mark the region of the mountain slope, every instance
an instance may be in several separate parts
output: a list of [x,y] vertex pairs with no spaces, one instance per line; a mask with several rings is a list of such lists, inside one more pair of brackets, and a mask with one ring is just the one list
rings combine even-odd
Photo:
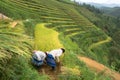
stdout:
[[[105,33],[111,37],[112,41],[109,43],[104,44],[97,46],[99,47],[94,47],[94,49],[92,49],[92,51],[97,53],[97,54],[99,53],[98,57],[97,58],[96,60],[103,63],[104,64],[106,64],[107,65],[105,66],[110,66],[112,68],[117,71],[119,71],[120,65],[119,66],[120,62],[119,64],[120,59],[117,57],[120,56],[119,50],[120,46],[119,41],[120,40],[118,36],[119,36],[120,26],[119,28],[120,22],[120,21],[119,17],[115,18],[117,17],[112,17],[109,15],[103,13],[98,9],[92,6],[88,5],[79,5],[79,8],[77,5],[76,9],[83,15],[85,15],[83,16],[89,19],[89,20],[104,31]],[[105,55],[101,58],[105,57],[104,58],[103,60],[99,59],[98,58],[100,58],[101,55],[100,54],[104,54]],[[80,8],[85,8],[84,10]],[[105,60],[107,60],[107,62],[105,63]],[[92,13],[93,14],[88,14],[88,13]],[[106,53],[108,54],[105,54]]]
[[120,17],[120,7],[108,8],[110,7],[104,7],[100,10],[104,11],[104,13],[112,16],[119,17]]
[[[36,30],[35,28],[36,24],[40,24],[38,23],[45,24],[43,23],[47,24],[46,27],[45,31],[48,32],[47,29],[47,27],[49,31],[49,28],[55,30],[59,33],[59,39],[64,47],[66,48],[66,53],[64,57],[60,60],[64,63],[61,64],[71,70],[66,71],[65,74],[58,74],[60,80],[70,79],[71,80],[77,79],[80,80],[90,80],[97,79],[99,80],[99,77],[107,79],[108,78],[106,75],[106,77],[102,75],[96,76],[94,71],[88,69],[77,57],[77,55],[83,55],[89,57],[107,65],[107,61],[110,60],[106,58],[108,54],[108,53],[103,51],[103,53],[102,54],[98,54],[98,50],[102,51],[103,48],[107,49],[106,42],[111,42],[107,40],[109,37],[105,32],[96,26],[88,19],[81,13],[79,13],[78,9],[75,8],[79,6],[77,6],[69,3],[69,4],[55,0],[39,0],[41,1],[35,0],[30,0],[32,1],[24,0],[7,0],[3,1],[4,0],[0,1],[0,12],[3,13],[8,16],[14,20],[20,20],[24,25],[24,30],[25,30],[24,34],[27,34],[30,38],[35,39],[36,39],[36,35],[35,36],[34,32],[38,30],[39,33],[39,29]],[[50,43],[50,47],[47,43],[50,39],[49,37],[51,37],[52,38],[51,40],[53,40],[54,36],[49,35],[48,39],[46,36],[46,42],[41,46],[37,44],[42,43],[42,40],[39,42],[36,41],[36,43],[33,47],[33,49],[43,50],[49,50],[53,48],[51,45],[54,43],[52,42]],[[38,36],[40,36],[40,38],[45,35],[47,34],[45,33],[44,32],[44,28],[42,36],[41,34],[37,35]],[[75,74],[74,70],[80,71],[79,75]],[[100,19],[96,17],[93,21],[95,20],[99,20]],[[92,47],[95,43],[97,46],[96,47]],[[92,16],[96,16],[91,12],[88,12],[92,14]],[[83,8],[81,8],[79,9],[85,10],[87,10]],[[53,35],[57,35],[58,37],[58,33]],[[45,46],[48,46],[46,49],[45,48]],[[39,37],[37,37],[37,41],[39,38]],[[102,45],[98,45],[99,44],[97,43],[101,44]],[[56,47],[54,46],[54,48],[58,48]],[[40,28],[42,28],[41,25]],[[103,56],[106,55],[105,57]],[[36,47],[37,45],[37,49]],[[102,57],[102,61],[101,59]],[[87,74],[87,78],[86,76]]]

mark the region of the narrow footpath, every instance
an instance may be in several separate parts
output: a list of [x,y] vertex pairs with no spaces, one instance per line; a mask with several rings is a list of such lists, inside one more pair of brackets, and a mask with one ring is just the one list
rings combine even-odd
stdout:
[[85,57],[79,57],[81,56],[77,57],[82,61],[86,63],[86,65],[87,65],[91,68],[95,70],[99,73],[100,72],[104,72],[104,74],[110,76],[112,78],[114,79],[112,80],[120,80],[120,73],[114,71],[105,66],[104,65],[97,62],[89,58]]

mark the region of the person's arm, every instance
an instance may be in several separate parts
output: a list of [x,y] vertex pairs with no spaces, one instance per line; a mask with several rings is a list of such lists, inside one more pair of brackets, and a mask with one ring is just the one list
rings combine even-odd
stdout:
[[55,58],[57,63],[58,62],[59,64],[60,60],[59,57],[57,55]]

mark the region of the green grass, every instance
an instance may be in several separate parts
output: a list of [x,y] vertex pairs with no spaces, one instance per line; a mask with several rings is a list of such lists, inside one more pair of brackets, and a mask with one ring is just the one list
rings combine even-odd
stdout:
[[[79,56],[79,53],[84,53],[86,52],[82,51],[83,50],[79,48],[77,44],[71,41],[69,37],[66,37],[62,35],[64,34],[60,34],[60,39],[64,45],[66,49],[66,52],[62,60],[63,65],[67,67],[69,70],[69,68],[73,70],[73,72],[69,71],[65,73],[67,74],[60,74],[59,76],[59,80],[112,80],[108,77],[110,76],[106,76],[102,73],[96,73],[92,70],[91,70],[82,62],[76,57]],[[76,74],[79,70],[80,74]]]
[[48,51],[54,49],[63,47],[59,40],[59,36],[58,38],[59,34],[59,33],[52,29],[47,28],[46,29],[45,24],[41,23],[43,24],[37,24],[35,28],[35,49],[38,50]]
[[[65,75],[61,74],[60,79],[63,80],[68,80],[66,79],[73,80],[93,80],[92,77],[95,80],[100,80],[98,77],[81,62],[77,59],[77,55],[84,55],[89,57],[98,56],[97,51],[95,51],[91,53],[91,50],[94,49],[93,45],[97,44],[98,45],[94,47],[96,47],[100,45],[96,43],[100,43],[101,46],[100,40],[101,41],[103,41],[102,44],[107,37],[103,31],[98,28],[86,18],[77,11],[74,5],[68,4],[54,0],[30,0],[32,1],[19,0],[17,1],[13,0],[9,1],[9,0],[4,1],[0,1],[0,10],[5,14],[10,17],[14,19],[19,19],[20,21],[24,21],[23,25],[18,25],[17,30],[11,29],[7,30],[3,29],[0,29],[1,30],[0,34],[4,36],[0,36],[2,40],[4,40],[4,44],[3,45],[1,41],[1,50],[4,46],[5,50],[4,49],[5,53],[1,53],[4,55],[1,55],[1,59],[5,57],[6,58],[11,56],[8,56],[14,53],[18,55],[23,55],[23,56],[31,53],[30,51],[34,49],[38,50],[47,51],[57,48],[65,47],[66,51],[65,57],[64,55],[62,59],[64,66],[71,69],[72,68],[77,68],[81,73],[79,76],[74,74],[74,72],[69,72]],[[24,71],[22,66],[21,68],[22,68],[21,72],[25,73],[25,76],[21,73],[20,79],[24,80],[27,79],[29,80],[34,74],[38,75],[35,70],[30,69],[32,68],[28,64],[24,63],[26,59],[21,62],[20,66],[21,66],[22,63],[27,70],[28,71]],[[42,77],[47,80],[47,77],[43,75],[42,76],[39,77]],[[7,50],[11,50],[11,54],[9,54]],[[29,42],[32,38],[33,43]],[[22,31],[20,26],[24,26],[24,28],[22,28]],[[14,43],[11,41],[14,41],[15,45],[11,45]],[[31,57],[29,56],[31,55],[27,56],[27,59]],[[11,46],[5,46],[9,44]],[[97,50],[101,49],[99,46],[98,49]],[[103,76],[100,75],[102,78],[103,80]],[[45,23],[50,23],[52,24],[47,24]],[[32,73],[31,74],[32,71],[36,73]],[[41,78],[37,78],[36,80]],[[16,31],[15,33],[13,32]],[[102,55],[101,58],[103,57]],[[19,63],[19,58],[18,61]],[[30,74],[29,76],[27,75]]]
[[[1,30],[0,28],[0,54],[1,52],[0,57],[0,80],[42,80],[41,77],[45,79],[46,80],[48,80],[47,76],[42,75],[40,76],[34,68],[33,69],[30,63],[29,63],[31,56],[32,44],[33,40],[28,37],[30,36],[25,35],[24,26],[24,25],[20,23],[19,22],[15,28],[12,28],[8,25],[13,21],[8,21],[4,20],[6,21],[0,21],[1,26],[0,26]],[[3,25],[5,26],[2,27],[2,25]]]
[[[61,60],[62,63],[64,67],[67,67],[67,70],[64,71],[67,71],[63,73],[65,73],[65,75],[61,74],[59,74],[59,78],[58,79],[62,80],[66,79],[73,80],[75,79],[82,80],[82,77],[81,76],[90,75],[90,73],[93,77],[86,77],[85,80],[89,80],[87,79],[91,80],[93,79],[94,76],[95,78],[94,72],[89,71],[91,70],[85,70],[83,69],[88,69],[82,61],[81,63],[79,59],[78,59],[76,54],[73,53],[76,53],[75,49],[79,49],[79,47],[68,38],[70,37],[64,37],[60,36],[60,37],[62,41],[62,44],[63,42],[66,49],[66,52],[62,59]],[[35,47],[36,49],[36,45],[38,50],[42,50],[45,51],[55,48],[63,47],[63,44],[62,46],[58,38],[58,32],[57,32],[52,29],[46,28],[44,23],[40,23],[42,24],[37,24],[35,28]],[[55,44],[54,44],[50,42],[55,42]],[[81,75],[80,73],[85,73]],[[52,46],[47,46],[47,45],[51,45]],[[88,74],[86,74],[86,71],[87,71]],[[81,52],[83,51],[79,51],[77,52]],[[63,39],[65,40],[62,40]]]

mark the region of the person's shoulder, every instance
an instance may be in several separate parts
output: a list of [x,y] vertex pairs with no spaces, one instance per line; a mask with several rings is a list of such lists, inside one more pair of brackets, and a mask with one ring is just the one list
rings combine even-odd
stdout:
[[42,53],[44,51],[38,51],[36,52],[41,52]]
[[53,52],[56,51],[54,52],[59,51],[62,49],[58,48],[60,49],[54,49],[49,52]]
[[36,53],[41,54],[45,53],[42,51],[36,51]]

